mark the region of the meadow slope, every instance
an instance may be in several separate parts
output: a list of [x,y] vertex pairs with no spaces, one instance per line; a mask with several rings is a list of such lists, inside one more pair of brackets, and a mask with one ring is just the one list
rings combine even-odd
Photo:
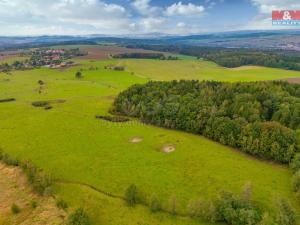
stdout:
[[[108,197],[91,189],[80,183],[89,185],[118,196],[124,196],[125,189],[131,184],[136,184],[139,189],[147,198],[154,194],[162,200],[164,208],[168,208],[168,201],[171,196],[176,196],[178,203],[178,211],[185,213],[188,202],[200,198],[208,199],[214,197],[220,190],[227,190],[239,195],[245,183],[252,182],[254,202],[274,213],[273,201],[279,196],[287,198],[297,207],[290,183],[291,173],[287,167],[255,159],[202,137],[186,133],[158,128],[133,121],[126,123],[113,123],[95,119],[95,115],[108,115],[114,98],[119,92],[136,83],[144,83],[151,79],[163,80],[178,79],[188,79],[249,80],[275,79],[300,76],[299,72],[260,68],[249,68],[245,70],[235,70],[223,69],[211,63],[191,60],[169,61],[143,60],[118,60],[98,61],[77,60],[82,64],[77,67],[65,70],[40,69],[14,72],[10,75],[0,74],[0,98],[16,98],[16,102],[0,103],[0,147],[6,152],[21,159],[30,159],[38,166],[50,173],[59,181],[56,185],[57,194],[66,199],[72,207],[85,206],[96,224],[163,224],[205,224],[200,221],[171,216],[164,213],[152,214],[144,207],[128,208],[122,200]],[[51,111],[33,107],[30,103],[40,100],[56,100],[59,99],[67,100],[63,103],[53,102]],[[105,70],[104,66],[110,64],[119,64],[126,65],[127,71],[117,71]],[[176,150],[168,154],[161,152],[161,148],[167,144],[176,145]],[[75,73],[81,67],[84,78],[75,80]],[[130,139],[138,136],[144,139],[139,143],[131,143]],[[98,67],[98,70],[89,70],[90,66]],[[43,80],[46,85],[39,85],[38,80]]]

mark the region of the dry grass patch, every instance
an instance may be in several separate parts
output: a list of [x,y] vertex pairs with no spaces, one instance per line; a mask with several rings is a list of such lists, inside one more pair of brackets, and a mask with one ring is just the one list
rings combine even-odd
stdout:
[[[0,220],[0,224],[15,225],[59,225],[64,223],[66,219],[66,213],[56,207],[54,198],[50,197],[43,197],[39,196],[33,192],[28,183],[26,178],[22,172],[20,168],[7,166],[0,162],[0,193],[1,191],[0,200],[0,213],[1,217]],[[17,214],[12,214],[11,207],[15,204],[20,208],[20,212]]]

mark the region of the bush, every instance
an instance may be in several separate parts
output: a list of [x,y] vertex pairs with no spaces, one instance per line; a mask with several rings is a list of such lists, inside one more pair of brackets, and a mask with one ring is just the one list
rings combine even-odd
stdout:
[[253,225],[258,224],[258,223],[261,219],[261,215],[259,210],[252,205],[250,201],[245,203],[244,201],[237,198],[233,196],[233,194],[229,192],[221,192],[219,197],[217,201],[216,202],[216,220],[219,222],[224,222],[228,224],[249,225]]
[[132,185],[130,185],[127,189],[125,193],[125,198],[129,206],[133,206],[139,202],[139,194],[137,188],[133,183]]
[[0,99],[0,103],[3,103],[16,101],[16,99],[14,98],[8,98],[6,99]]
[[35,101],[37,102],[33,102],[32,105],[32,106],[37,107],[49,107],[50,106],[50,102],[46,101]]
[[300,153],[296,153],[294,157],[290,163],[290,167],[293,171],[294,172],[298,171],[300,168]]
[[271,216],[267,213],[265,213],[262,217],[262,219],[259,224],[260,225],[276,225],[273,217]]
[[78,80],[79,79],[83,77],[82,72],[78,71],[79,72],[76,72],[75,76]]
[[161,210],[161,203],[159,199],[158,199],[156,195],[152,195],[151,199],[150,200],[150,208],[151,212],[156,212]]
[[67,201],[66,203],[63,199],[59,199],[56,201],[56,205],[57,207],[66,211],[68,208],[68,206]]
[[300,191],[300,170],[297,170],[299,171],[295,173],[292,178],[292,186],[294,191],[296,192]]
[[4,163],[9,166],[18,166],[20,163],[18,159],[13,158],[8,155],[4,153],[1,153],[1,158]]
[[27,177],[29,182],[31,183],[33,188],[38,194],[43,195],[51,195],[52,193],[52,187],[51,189],[52,183],[52,178],[48,174],[34,166],[31,162],[27,161],[22,164],[23,171],[24,171]]
[[31,201],[31,206],[33,209],[37,208],[38,205],[36,201]]
[[276,218],[276,222],[281,225],[296,225],[297,223],[296,219],[296,215],[295,211],[287,200],[283,199],[281,199],[277,201],[277,209]]
[[40,80],[38,82],[39,85],[44,85],[46,83],[44,81]]
[[11,210],[13,214],[17,214],[21,212],[21,210],[17,204],[16,206],[15,202],[13,205],[12,203]]
[[172,196],[169,201],[169,204],[170,212],[172,215],[176,215],[177,213],[177,198],[174,196]]
[[75,212],[70,215],[68,221],[67,225],[91,225],[90,219],[86,212],[81,208],[80,208],[75,211]]
[[207,219],[208,215],[209,207],[210,202],[206,202],[200,199],[198,200],[193,200],[189,202],[187,209],[188,213],[190,217],[200,217],[204,219],[210,220],[208,219]]

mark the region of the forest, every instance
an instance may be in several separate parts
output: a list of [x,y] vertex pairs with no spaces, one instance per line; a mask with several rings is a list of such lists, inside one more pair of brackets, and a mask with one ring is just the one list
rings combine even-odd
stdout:
[[246,49],[220,48],[204,47],[191,46],[169,45],[171,46],[163,45],[129,45],[126,47],[133,48],[141,48],[149,50],[162,51],[176,53],[198,57],[199,59],[203,59],[207,60],[212,61],[222,66],[231,68],[246,65],[252,65],[286,69],[300,71],[300,56],[298,52],[292,51],[270,50]]
[[288,163],[299,150],[299,140],[297,140],[297,131],[300,127],[300,85],[279,81],[247,83],[225,83],[213,81],[194,81],[181,80],[181,81],[162,82],[152,81],[146,84],[135,85],[124,91],[119,94],[114,103],[113,113],[140,118],[144,122],[168,128],[176,129],[203,135],[211,139],[232,147],[241,149],[242,151],[263,159],[271,160],[283,163]]
[[174,56],[166,56],[162,53],[143,53],[138,52],[134,53],[127,53],[117,54],[112,56],[113,58],[122,59],[134,58],[135,59],[152,59],[169,60],[178,60],[178,57]]

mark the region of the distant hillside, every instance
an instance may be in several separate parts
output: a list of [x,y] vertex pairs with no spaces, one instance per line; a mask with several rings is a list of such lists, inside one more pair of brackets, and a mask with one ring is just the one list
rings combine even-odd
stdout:
[[153,44],[176,45],[183,45],[198,46],[215,47],[238,48],[252,48],[275,49],[284,49],[300,51],[300,30],[282,30],[278,31],[242,31],[218,33],[186,36],[168,36],[160,34],[152,34],[140,36],[132,36],[112,37],[100,35],[82,36],[50,36],[28,37],[0,37],[0,50],[31,47],[36,47],[60,44],[91,44],[106,43],[110,44],[112,43],[121,45],[136,44]]

